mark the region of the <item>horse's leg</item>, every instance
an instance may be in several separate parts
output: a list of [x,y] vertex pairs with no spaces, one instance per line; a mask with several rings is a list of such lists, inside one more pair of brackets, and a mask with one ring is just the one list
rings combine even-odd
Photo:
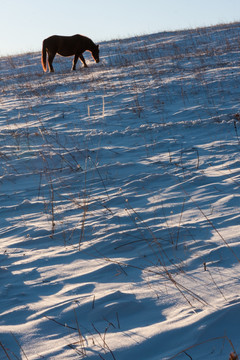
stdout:
[[84,67],[88,67],[83,56],[83,54],[80,54],[79,57],[82,62],[84,65]]
[[74,58],[72,66],[72,70],[76,70],[76,66],[78,59],[78,55],[75,55]]
[[52,63],[56,54],[57,53],[49,53],[48,56],[48,63],[50,71],[50,72],[54,72],[54,67],[53,69]]

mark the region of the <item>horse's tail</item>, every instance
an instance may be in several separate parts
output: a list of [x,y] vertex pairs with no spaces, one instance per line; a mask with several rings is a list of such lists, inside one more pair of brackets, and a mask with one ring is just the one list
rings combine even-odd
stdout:
[[42,54],[41,61],[43,69],[46,73],[47,70],[46,59],[46,48],[45,39],[42,44]]

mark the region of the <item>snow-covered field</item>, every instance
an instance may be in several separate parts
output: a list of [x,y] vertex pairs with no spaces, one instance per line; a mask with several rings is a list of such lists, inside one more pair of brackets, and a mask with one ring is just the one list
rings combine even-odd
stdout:
[[56,57],[54,61],[55,74],[43,74],[39,53],[0,58],[1,95],[0,100],[0,294],[0,359],[72,359],[153,360],[188,359],[227,360],[233,351],[240,352],[240,104],[240,23],[178,32],[168,32],[100,43],[100,64],[95,64],[90,55],[86,56],[89,68],[71,72],[71,58]]

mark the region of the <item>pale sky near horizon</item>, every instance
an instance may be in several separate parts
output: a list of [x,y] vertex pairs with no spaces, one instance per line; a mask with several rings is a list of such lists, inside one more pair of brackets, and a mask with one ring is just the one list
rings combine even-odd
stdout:
[[120,0],[6,0],[0,0],[0,56],[41,50],[42,39],[54,34],[71,35],[78,33],[88,36],[96,43],[102,41],[164,31],[185,29],[231,22],[240,21],[240,0]]

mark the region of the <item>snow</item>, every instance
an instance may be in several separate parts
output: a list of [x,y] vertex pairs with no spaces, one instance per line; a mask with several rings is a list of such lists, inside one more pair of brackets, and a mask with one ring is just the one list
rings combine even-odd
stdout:
[[167,32],[100,43],[101,62],[97,64],[86,54],[89,69],[79,68],[71,73],[71,58],[56,57],[54,61],[55,74],[43,73],[39,53],[0,58],[1,91],[0,106],[0,231],[1,241],[0,264],[1,291],[0,304],[0,353],[2,359],[86,359],[149,360],[191,359],[227,360],[233,351],[239,352],[240,310],[240,233],[239,196],[240,176],[239,37],[240,23],[178,32]]

